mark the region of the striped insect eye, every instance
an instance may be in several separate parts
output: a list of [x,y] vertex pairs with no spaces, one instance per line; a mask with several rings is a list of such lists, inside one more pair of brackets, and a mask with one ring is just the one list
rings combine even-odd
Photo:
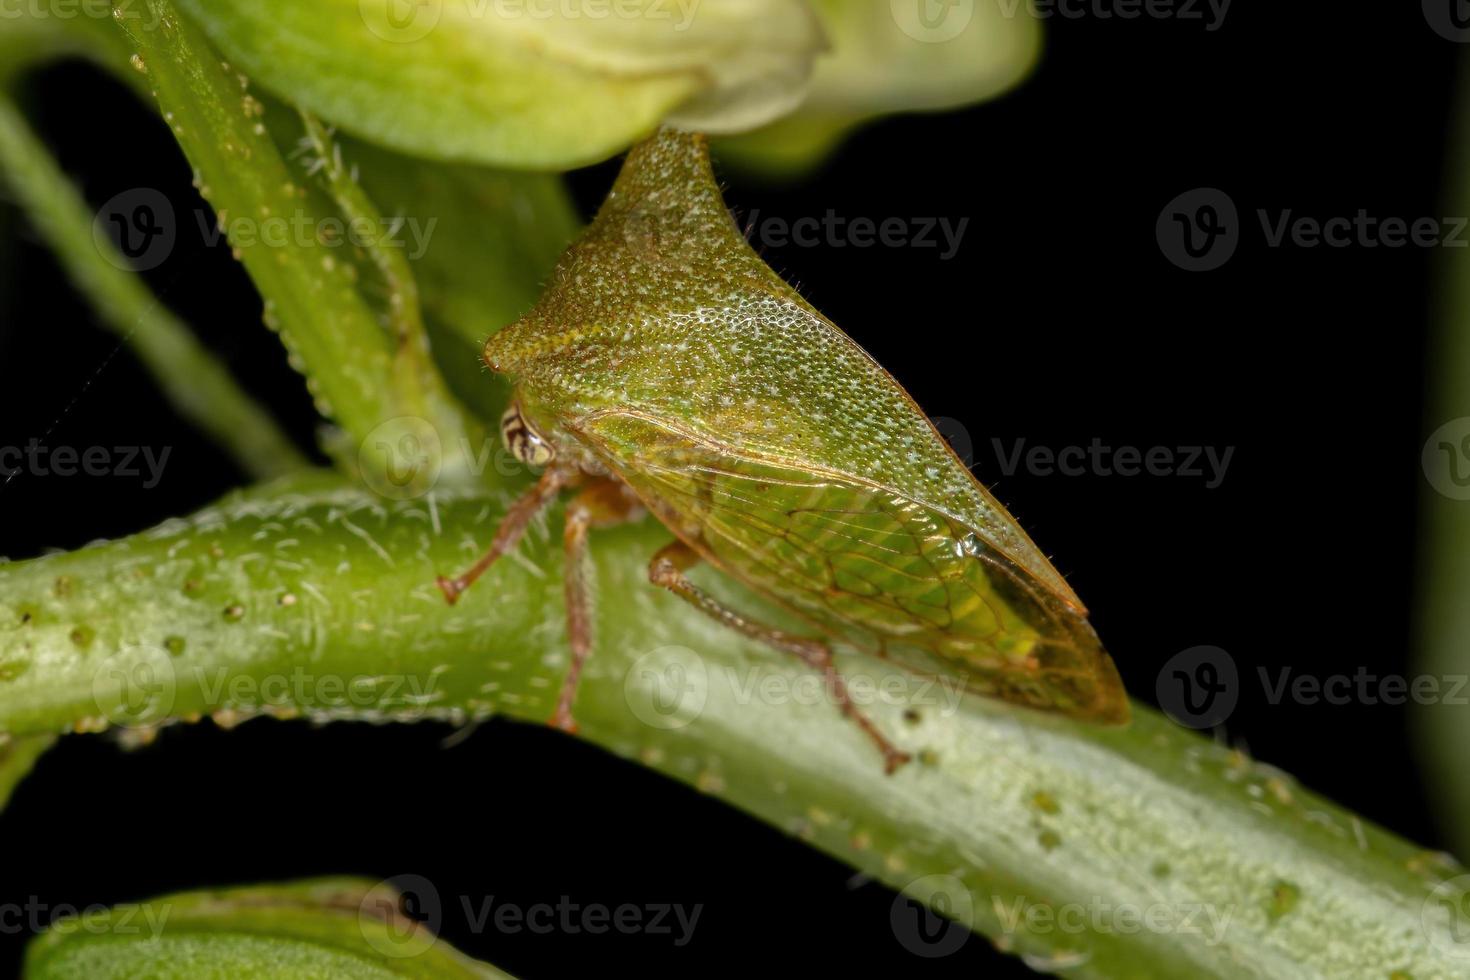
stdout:
[[500,425],[502,438],[506,446],[517,459],[528,466],[539,468],[548,465],[555,457],[554,449],[541,435],[532,428],[521,413],[518,404],[512,403],[503,414]]

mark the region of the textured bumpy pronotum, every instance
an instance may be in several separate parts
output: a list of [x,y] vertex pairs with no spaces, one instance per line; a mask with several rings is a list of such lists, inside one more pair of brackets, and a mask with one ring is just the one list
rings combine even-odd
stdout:
[[[584,556],[588,529],[652,513],[677,539],[653,559],[649,577],[733,628],[801,657],[827,674],[837,702],[880,745],[890,769],[908,758],[851,705],[831,661],[830,642],[870,649],[911,670],[956,674],[976,693],[1101,722],[1126,721],[1127,701],[1114,666],[1090,627],[1080,600],[1007,512],[970,474],[897,381],[767,267],[739,234],[714,183],[704,138],[667,129],[632,151],[613,190],[588,232],[565,254],[536,309],[486,343],[485,361],[515,380],[516,398],[503,426],[511,450],[545,474],[505,520],[489,553],[464,576],[440,582],[451,601],[518,538],[528,521],[567,487],[582,488],[567,512],[568,624],[574,662],[554,721],[569,728],[577,678],[592,647]],[[684,572],[701,559],[808,618],[817,635],[807,638],[772,629],[720,604],[689,581]]]

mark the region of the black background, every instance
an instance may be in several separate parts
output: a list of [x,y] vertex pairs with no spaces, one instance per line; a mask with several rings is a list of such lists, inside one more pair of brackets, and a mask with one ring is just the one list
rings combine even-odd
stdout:
[[[977,470],[1074,583],[1136,696],[1152,702],[1160,665],[1198,643],[1223,646],[1251,679],[1258,664],[1310,673],[1408,672],[1420,444],[1440,420],[1424,415],[1425,343],[1436,249],[1267,248],[1254,212],[1413,218],[1441,216],[1457,46],[1433,33],[1414,2],[1353,13],[1336,5],[1237,4],[1214,33],[1198,21],[1054,19],[1040,70],[1013,95],[963,113],[886,120],[857,134],[828,166],[801,184],[776,187],[723,170],[737,214],[971,219],[957,257],[919,248],[765,247],[767,259],[896,374],[931,414],[960,420],[975,443]],[[0,820],[0,887],[5,901],[79,904],[133,900],[170,890],[326,873],[423,874],[445,895],[495,896],[499,901],[703,904],[693,941],[681,949],[659,936],[475,935],[451,906],[443,932],[466,951],[530,978],[615,962],[649,975],[915,967],[956,974],[1029,975],[978,937],[943,962],[914,960],[888,928],[892,894],[723,805],[549,730],[492,722],[449,749],[445,727],[300,726],[262,721],[226,733],[205,725],[169,730],[150,749],[126,754],[105,738],[70,738],[45,757]],[[71,290],[24,224],[0,274],[0,444],[173,446],[163,484],[145,491],[137,480],[19,477],[0,491],[0,551],[17,559],[133,531],[207,503],[243,479],[226,458],[170,413],[146,376]],[[1430,846],[1441,846],[1412,757],[1405,707],[1272,704],[1250,680],[1223,735],[1373,820]],[[114,84],[82,67],[44,72],[30,86],[32,116],[94,205],[129,187],[152,186],[189,201],[189,172],[161,124]],[[151,281],[308,443],[311,407],[272,336],[259,327],[259,300],[223,248],[206,249],[190,237]],[[991,439],[1059,447],[1096,439],[1113,446],[1236,447],[1222,486],[1184,477],[1002,476]],[[1188,274],[1163,258],[1154,220],[1176,194],[1204,185],[1225,190],[1241,210],[1243,244],[1222,270]],[[577,199],[589,213],[616,171],[612,163],[573,176]],[[17,962],[22,936],[0,935],[0,975]],[[383,771],[413,774],[385,786]]]

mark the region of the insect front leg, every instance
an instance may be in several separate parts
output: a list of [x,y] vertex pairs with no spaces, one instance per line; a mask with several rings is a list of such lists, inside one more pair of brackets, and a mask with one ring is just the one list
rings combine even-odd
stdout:
[[590,529],[611,526],[639,518],[643,512],[636,499],[624,484],[611,480],[600,480],[588,486],[568,505],[564,533],[565,562],[564,581],[568,641],[571,652],[571,664],[560,693],[552,722],[555,727],[572,733],[576,729],[572,706],[584,667],[593,646],[591,568],[588,540]]
[[555,500],[562,489],[573,484],[579,475],[576,471],[559,467],[551,467],[544,472],[536,484],[512,505],[501,522],[490,546],[482,557],[469,569],[454,578],[438,576],[436,581],[450,606],[501,556],[514,547],[533,519]]
[[869,718],[858,709],[849,696],[845,681],[834,665],[830,647],[823,641],[794,635],[747,618],[706,593],[689,580],[685,572],[701,560],[699,554],[682,542],[675,542],[656,553],[648,568],[651,583],[667,589],[691,604],[701,612],[744,635],[786,653],[797,656],[810,666],[821,671],[842,713],[854,722],[873,741],[885,759],[885,772],[891,773],[912,758],[909,754],[896,748]]

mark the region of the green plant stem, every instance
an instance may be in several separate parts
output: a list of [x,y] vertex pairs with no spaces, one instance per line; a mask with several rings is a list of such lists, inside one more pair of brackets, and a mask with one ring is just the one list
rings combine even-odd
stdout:
[[[1169,722],[1143,706],[1122,730],[1085,726],[966,696],[853,654],[839,663],[858,691],[870,717],[918,759],[889,778],[869,742],[819,695],[804,667],[740,639],[646,582],[646,560],[667,534],[652,522],[599,533],[594,540],[600,588],[597,648],[575,703],[582,737],[715,795],[961,920],[1039,967],[1078,977],[1454,977],[1467,968],[1430,889],[1457,869],[1299,787],[1290,777]],[[26,735],[154,723],[210,715],[227,724],[261,714],[318,719],[437,719],[459,723],[495,714],[544,723],[566,667],[557,518],[533,534],[451,609],[437,593],[434,574],[458,569],[485,545],[509,498],[436,496],[390,505],[345,487],[297,483],[294,489],[260,490],[138,536],[68,554],[0,566],[0,677],[0,731]],[[757,600],[707,573],[702,582],[741,608]],[[917,932],[899,905],[894,928],[916,944]]]
[[[432,358],[427,330],[424,322],[418,285],[403,248],[385,243],[397,237],[346,162],[336,135],[310,113],[301,111],[305,144],[311,148],[313,159],[311,169],[319,169],[321,177],[349,227],[362,226],[385,230],[365,245],[368,257],[387,291],[386,317],[393,344],[391,384],[403,409],[453,426],[453,431],[439,431],[439,438],[453,445],[469,445],[470,439],[483,443],[484,429],[464,416],[454,404]],[[465,461],[461,453],[454,458]]]
[[[134,48],[133,64],[147,79],[160,108],[197,175],[200,194],[216,209],[234,251],[266,300],[265,322],[280,333],[296,366],[304,373],[320,412],[343,427],[347,437],[332,447],[338,457],[353,461],[385,442],[370,436],[383,421],[406,415],[428,418],[446,448],[459,449],[464,422],[446,389],[424,397],[426,384],[442,390],[442,381],[431,373],[415,373],[412,389],[403,388],[394,367],[397,344],[362,291],[357,257],[340,226],[332,234],[326,219],[341,220],[336,203],[282,157],[266,116],[266,103],[250,94],[248,79],[221,59],[193,24],[165,0],[145,0],[152,30],[127,19],[119,22]],[[445,471],[456,478],[466,473],[464,466],[448,466]],[[266,234],[274,226],[281,234]]]
[[30,128],[13,100],[0,92],[0,174],[26,210],[38,231],[45,237],[78,289],[92,301],[104,323],[125,339],[148,368],[173,406],[228,450],[244,470],[257,477],[271,477],[308,465],[305,458],[262,407],[240,388],[228,372],[182,323],[155,298],[109,241],[93,236],[93,214]]
[[[1470,502],[1438,492],[1430,480],[1421,484],[1420,572],[1417,579],[1419,668],[1423,675],[1449,679],[1465,677],[1470,671],[1470,547]],[[1444,249],[1439,258],[1431,354],[1426,363],[1433,366],[1423,432],[1426,437],[1451,420],[1470,418],[1470,260],[1459,249]],[[1427,782],[1445,833],[1461,854],[1470,846],[1470,767],[1465,750],[1470,741],[1470,713],[1461,701],[1416,706],[1414,717],[1424,749],[1425,768],[1432,776]],[[1470,62],[1461,65],[1456,138],[1451,143],[1446,214],[1464,214],[1470,198]],[[1435,461],[1451,467],[1461,462],[1440,457]],[[1453,441],[1461,438],[1458,430],[1448,435]]]

